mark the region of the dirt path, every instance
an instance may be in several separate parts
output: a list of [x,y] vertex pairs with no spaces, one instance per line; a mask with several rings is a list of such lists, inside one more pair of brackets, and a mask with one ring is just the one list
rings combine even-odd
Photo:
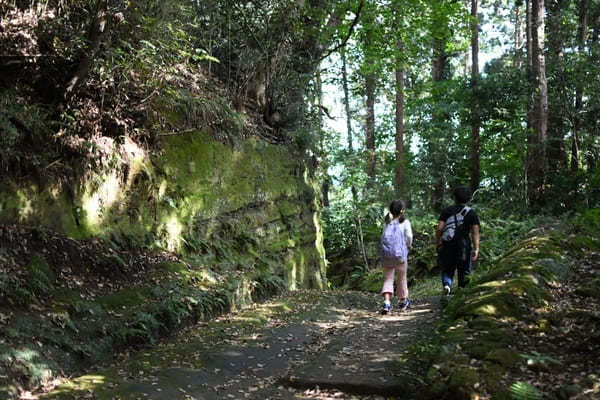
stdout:
[[303,291],[286,295],[258,307],[222,317],[214,322],[198,325],[155,347],[122,357],[115,365],[76,379],[58,388],[48,398],[148,399],[365,399],[399,396],[410,399],[415,392],[413,372],[403,363],[407,347],[416,340],[427,336],[439,314],[439,298],[417,299],[407,312],[394,312],[388,316],[378,315],[380,297],[371,294]]

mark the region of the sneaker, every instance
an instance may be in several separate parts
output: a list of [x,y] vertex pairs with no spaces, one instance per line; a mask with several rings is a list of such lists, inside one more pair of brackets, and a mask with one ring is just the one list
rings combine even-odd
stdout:
[[390,313],[391,311],[391,304],[386,303],[385,302],[381,311],[382,316],[383,315],[386,315]]
[[400,306],[401,311],[405,311],[411,304],[411,303],[410,299],[407,298],[401,301]]
[[450,296],[451,290],[450,286],[446,285],[445,285],[443,289],[444,289],[444,295],[446,296]]

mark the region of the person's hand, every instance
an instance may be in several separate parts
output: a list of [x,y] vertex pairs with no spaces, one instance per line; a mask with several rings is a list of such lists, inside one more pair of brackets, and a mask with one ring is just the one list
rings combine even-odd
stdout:
[[472,261],[477,261],[479,253],[479,249],[474,249],[472,252]]
[[441,245],[439,244],[434,244],[435,252],[438,253],[439,253],[441,249]]

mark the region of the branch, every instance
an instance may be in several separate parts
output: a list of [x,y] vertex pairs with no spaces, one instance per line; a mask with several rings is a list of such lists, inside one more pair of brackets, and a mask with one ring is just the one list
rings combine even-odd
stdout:
[[98,0],[96,4],[96,12],[90,24],[87,41],[88,48],[83,54],[76,71],[67,84],[63,96],[63,100],[67,100],[75,93],[77,88],[83,83],[87,76],[100,46],[107,29],[109,0]]
[[317,107],[318,107],[326,114],[329,119],[334,120],[337,118],[331,116],[329,112],[328,108],[320,104],[318,104]]
[[355,13],[355,17],[350,26],[348,33],[344,39],[340,44],[326,52],[319,60],[319,62],[323,60],[333,53],[337,51],[346,45],[350,38],[360,18],[360,15],[364,4],[364,0],[361,0],[358,7],[357,11]]

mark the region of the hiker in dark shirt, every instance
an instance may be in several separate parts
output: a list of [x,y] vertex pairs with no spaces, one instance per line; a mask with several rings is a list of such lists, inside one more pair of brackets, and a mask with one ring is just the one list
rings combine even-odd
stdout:
[[438,257],[438,265],[441,269],[442,283],[445,295],[450,295],[454,273],[458,269],[458,287],[464,287],[468,282],[468,278],[471,272],[472,262],[478,260],[479,250],[479,233],[480,225],[478,217],[475,211],[465,204],[471,199],[471,190],[467,187],[461,186],[454,189],[453,195],[455,204],[444,209],[438,219],[438,225],[435,236],[435,246]]

